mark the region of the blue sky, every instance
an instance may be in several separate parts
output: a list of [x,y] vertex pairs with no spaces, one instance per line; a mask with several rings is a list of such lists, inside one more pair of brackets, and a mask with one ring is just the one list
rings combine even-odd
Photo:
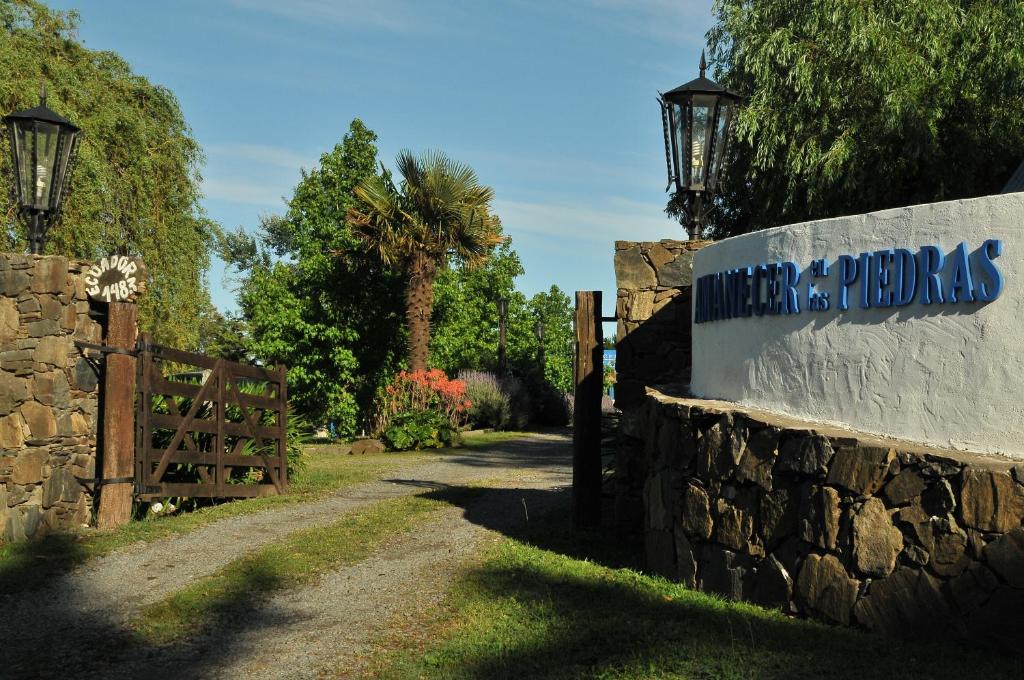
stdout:
[[[665,178],[664,153],[656,94],[695,77],[704,36],[711,23],[711,0],[181,0],[158,2],[131,0],[60,0],[51,6],[77,9],[81,16],[80,38],[92,49],[112,49],[128,60],[136,72],[174,91],[206,156],[203,188],[208,215],[226,227],[256,227],[260,214],[282,212],[303,168],[314,167],[320,154],[340,140],[352,118],[359,117],[379,135],[380,158],[390,166],[399,149],[440,149],[472,166],[496,192],[495,207],[527,270],[518,286],[529,295],[557,284],[564,290],[604,290],[610,315],[615,287],[612,260],[614,241],[684,238],[682,229],[663,215]],[[234,293],[218,261],[209,274],[213,301],[224,310],[234,309]]]

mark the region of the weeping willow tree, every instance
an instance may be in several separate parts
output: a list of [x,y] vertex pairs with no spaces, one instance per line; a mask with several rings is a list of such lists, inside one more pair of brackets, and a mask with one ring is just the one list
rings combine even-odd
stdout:
[[1024,157],[1024,4],[1017,0],[918,0],[913,2],[790,0],[715,0],[716,23],[708,35],[716,80],[750,98],[739,118],[737,141],[718,209],[712,216],[712,234],[727,235],[781,224],[927,202],[997,193]]
[[[140,302],[141,324],[161,342],[188,348],[197,344],[197,315],[210,305],[205,279],[216,225],[206,218],[199,204],[201,152],[172,92],[136,74],[117,53],[86,49],[76,37],[78,17],[74,12],[56,12],[33,0],[0,0],[0,114],[35,106],[42,86],[47,86],[49,105],[82,128],[83,136],[69,194],[60,218],[49,231],[44,252],[89,260],[111,253],[142,255],[154,280]],[[26,233],[9,190],[11,178],[9,140],[0,138],[0,178],[6,190],[0,191],[0,250],[19,251],[26,249]]]

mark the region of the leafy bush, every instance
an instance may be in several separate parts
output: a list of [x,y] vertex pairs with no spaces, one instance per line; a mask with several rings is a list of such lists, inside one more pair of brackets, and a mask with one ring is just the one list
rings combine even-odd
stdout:
[[448,378],[443,371],[435,369],[428,371],[400,372],[391,385],[387,386],[379,399],[376,431],[393,450],[403,450],[449,446],[457,441],[459,428],[473,402],[466,398],[466,384],[460,380]]
[[477,371],[461,371],[458,378],[466,384],[466,395],[471,403],[468,413],[468,421],[474,428],[487,428],[502,429],[506,427],[511,416],[510,401],[508,395],[503,391],[501,383],[493,373]]

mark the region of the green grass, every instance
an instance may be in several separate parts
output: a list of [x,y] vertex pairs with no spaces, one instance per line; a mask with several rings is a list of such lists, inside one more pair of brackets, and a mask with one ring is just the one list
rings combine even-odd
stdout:
[[331,524],[301,530],[230,563],[211,576],[196,581],[161,601],[145,607],[132,623],[132,628],[146,644],[163,644],[213,628],[223,619],[242,615],[276,592],[301,585],[331,570],[365,560],[384,540],[413,528],[448,503],[463,504],[483,489],[459,487],[448,491],[432,491],[425,494],[382,501],[362,511],[352,513]]
[[346,455],[340,446],[313,445],[308,448],[307,466],[290,482],[289,494],[227,502],[175,515],[134,521],[113,531],[89,530],[80,534],[61,534],[49,536],[39,541],[0,544],[0,593],[20,592],[37,588],[56,575],[84,562],[136,542],[148,542],[186,533],[221,519],[252,514],[273,508],[313,500],[343,488],[382,478],[390,470],[400,465],[424,462],[439,454],[451,453],[447,451],[427,453],[421,452],[372,454],[355,456]]
[[616,568],[563,553],[581,555],[589,550],[563,533],[539,538],[545,549],[524,540],[506,539],[460,579],[443,605],[417,623],[413,629],[396,629],[379,647],[398,651],[382,652],[371,663],[367,677],[391,679],[420,678],[486,678],[490,680],[532,678],[645,679],[655,678],[790,679],[836,678],[854,680],[902,678],[1024,678],[1024,662],[952,644],[895,642],[855,630],[831,627],[745,604],[728,602],[628,568]]

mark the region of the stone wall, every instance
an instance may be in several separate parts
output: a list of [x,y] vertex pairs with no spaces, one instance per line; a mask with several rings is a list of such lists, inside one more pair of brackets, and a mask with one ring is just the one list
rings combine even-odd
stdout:
[[651,389],[642,407],[624,412],[620,435],[641,452],[632,471],[643,479],[644,528],[648,568],[696,588],[839,624],[855,624],[881,633],[900,636],[959,636],[1003,646],[1018,645],[1024,614],[1024,466],[1002,458],[935,449],[828,428],[723,402],[667,396]]
[[98,395],[98,375],[73,344],[74,339],[97,343],[101,340],[101,326],[89,316],[89,305],[80,273],[88,264],[71,262],[62,257],[0,254],[0,536],[7,541],[38,537],[50,531],[77,527],[90,521],[93,496],[79,480],[92,480],[96,475]]
[[[705,241],[662,240],[658,242],[639,242],[617,241],[614,259],[617,287],[616,314],[617,320],[615,406],[625,413],[643,403],[645,386],[673,380],[688,381],[691,367],[691,290],[694,253],[711,242]],[[642,480],[635,468],[641,457],[631,441],[620,439],[616,448],[615,523],[622,532],[634,532],[641,526],[643,509],[641,500]]]

